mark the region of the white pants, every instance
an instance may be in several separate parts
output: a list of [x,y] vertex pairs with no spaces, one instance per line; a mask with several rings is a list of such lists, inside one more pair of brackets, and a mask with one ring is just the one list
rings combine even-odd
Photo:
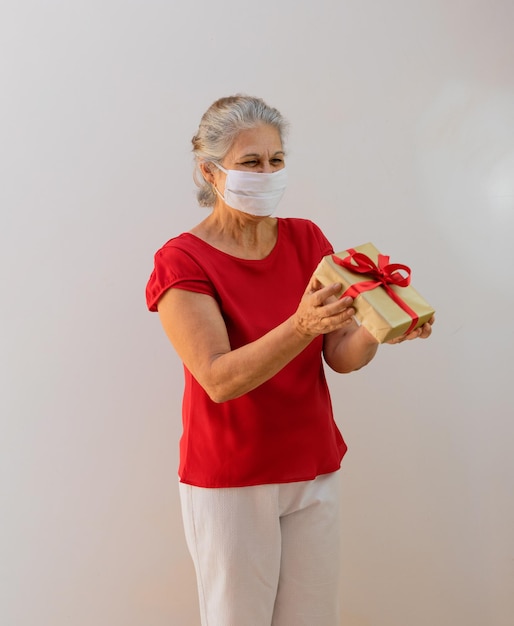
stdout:
[[202,626],[336,626],[340,623],[338,604],[340,548],[339,491],[338,472],[321,476],[312,481],[236,488],[206,489],[179,483],[186,539],[196,570]]

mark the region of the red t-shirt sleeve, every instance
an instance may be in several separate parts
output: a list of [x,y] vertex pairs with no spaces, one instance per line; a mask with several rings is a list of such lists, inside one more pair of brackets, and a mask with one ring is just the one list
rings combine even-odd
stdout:
[[317,240],[322,256],[326,256],[334,253],[333,247],[321,230],[316,224],[310,222],[311,227],[313,236]]
[[212,284],[201,267],[189,253],[176,247],[172,239],[156,253],[154,259],[154,267],[146,287],[146,297],[148,309],[153,312],[157,311],[158,301],[167,290],[173,287],[208,295],[215,296],[215,290]]

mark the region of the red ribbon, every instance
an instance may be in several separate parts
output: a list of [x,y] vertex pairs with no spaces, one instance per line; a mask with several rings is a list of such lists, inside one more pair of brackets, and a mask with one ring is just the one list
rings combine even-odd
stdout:
[[[393,285],[404,288],[410,284],[411,270],[408,266],[399,263],[389,264],[390,256],[378,254],[378,266],[368,256],[353,249],[347,249],[349,255],[342,259],[334,254],[331,259],[338,265],[353,272],[370,276],[374,280],[368,280],[356,283],[348,287],[341,297],[349,296],[353,298],[364,292],[380,286],[384,288],[393,301],[405,311],[411,317],[412,322],[405,334],[411,332],[415,327],[419,319],[417,313],[388,285]],[[400,272],[406,272],[406,277]]]

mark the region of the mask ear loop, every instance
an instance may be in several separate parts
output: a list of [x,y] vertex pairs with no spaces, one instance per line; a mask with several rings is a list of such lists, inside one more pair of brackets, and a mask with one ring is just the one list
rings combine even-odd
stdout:
[[215,161],[211,161],[215,166],[216,167],[223,172],[223,173],[228,174],[228,170],[224,168],[221,164],[216,163]]
[[214,184],[215,183],[212,183],[212,187],[219,198],[226,204],[224,196],[222,195]]
[[[212,187],[219,198],[225,203],[226,203],[224,196],[219,191],[215,185],[214,183],[211,183]],[[227,175],[229,171],[222,166],[214,161],[210,161],[210,164],[211,163],[221,171]]]
[[[209,184],[217,196],[224,202],[225,202],[224,196],[220,193],[215,184],[215,183],[208,180],[207,179],[203,171],[201,171],[202,177],[205,182]],[[228,174],[228,170],[227,170],[213,160],[204,160],[202,161],[204,168],[208,163],[213,165],[226,174]],[[212,175],[212,170],[210,167],[206,167],[207,171]]]

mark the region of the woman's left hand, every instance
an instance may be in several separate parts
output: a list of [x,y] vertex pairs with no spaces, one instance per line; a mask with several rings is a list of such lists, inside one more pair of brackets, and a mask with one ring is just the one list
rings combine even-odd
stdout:
[[431,335],[432,331],[432,327],[435,322],[435,315],[430,320],[418,328],[408,334],[398,337],[385,343],[391,344],[395,344],[400,343],[407,340],[411,340],[419,338],[426,339]]

